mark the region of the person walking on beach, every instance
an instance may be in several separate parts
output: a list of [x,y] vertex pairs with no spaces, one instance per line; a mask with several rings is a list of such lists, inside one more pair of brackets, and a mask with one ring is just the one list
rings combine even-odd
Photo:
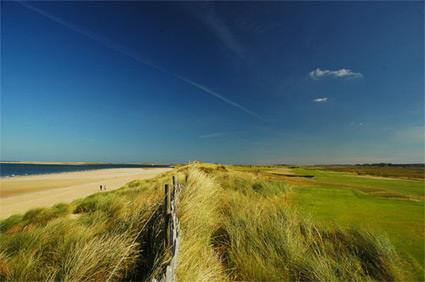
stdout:
[[102,185],[100,185],[100,191],[102,191]]
[[104,187],[105,192],[107,189],[105,184]]

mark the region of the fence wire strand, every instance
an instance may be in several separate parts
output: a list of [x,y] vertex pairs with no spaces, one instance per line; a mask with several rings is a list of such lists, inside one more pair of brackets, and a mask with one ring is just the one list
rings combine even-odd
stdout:
[[[106,281],[107,282],[109,282],[115,272],[128,253],[131,248],[135,243],[137,239],[146,226],[149,222],[155,213],[157,212],[158,208],[162,206],[160,202],[156,204],[158,205],[152,213],[151,215],[139,231],[133,241],[127,249],[125,253],[115,267]],[[170,193],[168,193],[164,196],[166,196]]]

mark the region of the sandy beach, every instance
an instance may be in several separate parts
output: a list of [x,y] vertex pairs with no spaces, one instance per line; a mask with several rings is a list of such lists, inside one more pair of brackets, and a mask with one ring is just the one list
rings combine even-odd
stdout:
[[0,179],[0,219],[6,218],[13,214],[19,213],[23,213],[32,208],[44,206],[50,206],[62,202],[70,202],[75,199],[87,196],[94,193],[100,193],[99,185],[106,185],[108,191],[117,189],[129,182],[133,180],[150,178],[169,170],[171,168],[119,168],[117,169],[107,169],[87,171],[40,175],[3,178]]

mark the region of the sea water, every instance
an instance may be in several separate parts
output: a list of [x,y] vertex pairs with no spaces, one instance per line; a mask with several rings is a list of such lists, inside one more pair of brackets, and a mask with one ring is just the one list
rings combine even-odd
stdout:
[[168,167],[165,165],[145,165],[123,164],[90,164],[76,165],[54,164],[41,164],[7,163],[0,163],[0,177],[9,177],[30,175],[47,174],[66,172],[82,171],[91,170],[103,169],[116,168],[133,168],[156,167]]

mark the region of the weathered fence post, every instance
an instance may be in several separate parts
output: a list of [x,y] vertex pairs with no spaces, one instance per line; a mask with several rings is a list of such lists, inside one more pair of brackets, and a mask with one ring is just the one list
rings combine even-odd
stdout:
[[173,200],[176,199],[177,190],[177,186],[176,177],[174,176],[172,176],[173,186]]
[[[158,281],[155,277],[151,282],[172,282],[176,281],[176,277],[178,261],[178,254],[181,237],[180,223],[177,214],[177,203],[180,191],[185,187],[178,183],[176,176],[172,176],[173,186],[172,191],[167,183],[165,186],[164,209],[164,218],[165,224],[164,237],[164,247],[166,252],[171,251],[171,259],[168,265],[164,274],[160,276]],[[171,194],[175,195],[171,201]]]
[[170,244],[170,215],[171,211],[170,204],[171,206],[170,195],[170,190],[168,184],[165,184],[165,197],[164,202],[165,200],[164,207],[164,218],[165,224],[164,228],[165,234],[165,248],[168,248]]

